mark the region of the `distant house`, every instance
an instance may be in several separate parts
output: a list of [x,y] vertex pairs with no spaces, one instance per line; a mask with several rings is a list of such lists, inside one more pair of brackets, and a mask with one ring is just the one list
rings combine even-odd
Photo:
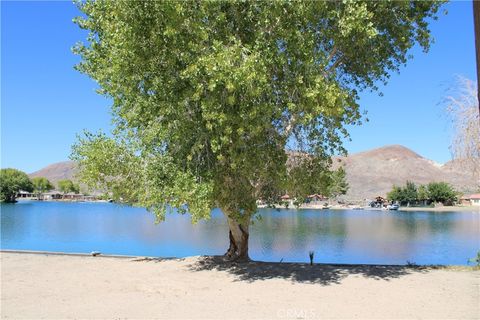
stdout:
[[312,194],[307,197],[308,199],[308,201],[312,202],[323,201],[328,200],[328,197],[326,197],[320,194]]
[[328,200],[328,197],[326,197],[320,194],[314,193],[316,194],[312,194],[306,197],[308,198],[304,200],[306,201],[304,202],[309,203],[316,204],[320,201],[324,201]]
[[368,204],[372,207],[382,208],[385,204],[388,204],[388,200],[385,198],[381,196],[378,196],[374,198],[376,199],[372,201]]
[[58,191],[49,191],[51,192],[47,192],[40,195],[40,199],[39,200],[49,201],[50,200],[57,200],[62,199],[63,194]]
[[470,204],[473,206],[480,206],[480,193],[478,194],[474,194],[470,195]]
[[83,201],[85,196],[82,194],[78,194],[71,192],[64,194],[63,197],[64,200],[81,201]]
[[280,198],[287,207],[289,206],[293,206],[294,202],[295,199],[293,199],[287,194],[284,195],[280,197]]
[[286,194],[282,196],[281,195],[280,199],[286,201],[290,200],[291,199],[289,195],[287,194]]
[[16,198],[32,198],[37,196],[33,193],[22,190],[21,190],[17,193]]
[[463,195],[459,200],[460,205],[471,205],[470,195]]

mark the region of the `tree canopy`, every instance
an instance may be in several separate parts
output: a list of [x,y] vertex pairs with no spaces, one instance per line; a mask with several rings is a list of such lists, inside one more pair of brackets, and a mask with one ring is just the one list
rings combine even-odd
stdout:
[[339,167],[339,168],[331,173],[331,182],[328,187],[328,191],[324,194],[329,197],[331,196],[335,197],[340,195],[344,195],[348,192],[349,187],[348,183],[346,179],[346,172],[344,168],[343,167]]
[[11,168],[0,169],[0,202],[15,202],[17,193],[22,190],[22,191],[33,192],[33,185],[29,178],[27,174],[19,170]]
[[433,202],[439,202],[445,204],[451,204],[457,200],[458,196],[457,192],[452,188],[452,186],[445,182],[431,182],[427,186],[429,197]]
[[450,184],[443,182],[432,182],[426,185],[421,185],[417,188],[413,182],[407,181],[405,187],[394,186],[387,196],[388,200],[393,201],[397,201],[403,204],[413,204],[421,200],[424,204],[428,202],[437,202],[450,205],[457,200],[457,193]]
[[33,185],[34,191],[37,195],[42,193],[47,192],[53,189],[54,188],[50,181],[47,178],[43,177],[35,177],[31,179],[31,181]]
[[[100,86],[100,93],[112,98],[115,129],[112,135],[87,133],[75,144],[72,158],[80,163],[82,180],[92,187],[110,191],[115,198],[147,207],[161,219],[170,206],[191,214],[193,221],[209,217],[212,208],[221,207],[229,222],[231,240],[229,254],[246,256],[248,247],[248,224],[256,209],[256,199],[274,202],[279,200],[280,192],[293,186],[297,193],[304,196],[324,178],[329,166],[329,157],[336,152],[343,153],[342,140],[349,137],[345,126],[360,124],[363,116],[358,104],[358,90],[376,90],[378,83],[386,82],[390,73],[406,63],[408,50],[417,42],[426,51],[431,43],[428,20],[435,17],[442,2],[414,1],[376,2],[370,1],[125,1],[86,1],[78,4],[85,16],[76,19],[77,24],[90,32],[86,43],[79,43],[73,50],[83,58],[77,69],[95,79]],[[296,159],[293,171],[287,167],[289,150],[305,154]]]
[[387,199],[391,201],[397,201],[401,203],[401,204],[405,204],[409,205],[411,203],[415,203],[418,199],[418,194],[416,184],[410,181],[407,181],[405,187],[393,186],[392,191],[390,191],[387,195]]
[[77,193],[79,193],[80,189],[78,185],[74,183],[70,180],[69,179],[65,179],[63,180],[59,180],[57,183],[58,189],[64,193],[72,192]]

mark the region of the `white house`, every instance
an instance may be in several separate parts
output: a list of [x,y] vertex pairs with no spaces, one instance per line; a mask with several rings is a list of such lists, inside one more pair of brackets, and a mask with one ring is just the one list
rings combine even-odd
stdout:
[[480,206],[480,193],[478,194],[474,194],[470,195],[470,202],[472,206]]

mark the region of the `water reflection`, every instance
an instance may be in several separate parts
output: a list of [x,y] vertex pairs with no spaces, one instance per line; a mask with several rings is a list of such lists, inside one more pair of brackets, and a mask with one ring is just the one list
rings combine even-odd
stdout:
[[[259,212],[261,219],[251,226],[250,254],[253,259],[268,261],[308,261],[308,251],[315,250],[315,261],[334,263],[365,263],[404,264],[407,260],[421,264],[465,264],[468,258],[473,257],[480,248],[480,215],[476,213],[449,213],[357,211],[305,210],[282,210],[264,209]],[[23,202],[13,205],[1,204],[1,249],[45,250],[73,252],[88,252],[96,250],[106,253],[157,256],[169,256],[212,255],[223,254],[228,244],[228,231],[225,219],[219,210],[214,210],[211,219],[192,226],[188,215],[169,214],[163,223],[155,224],[153,215],[140,208],[102,203]]]

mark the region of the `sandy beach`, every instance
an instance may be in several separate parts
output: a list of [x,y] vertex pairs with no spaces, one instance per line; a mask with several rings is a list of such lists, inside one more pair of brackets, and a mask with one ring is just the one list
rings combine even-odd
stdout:
[[195,257],[168,260],[17,253],[1,252],[1,318],[6,319],[33,318],[38,319],[71,318],[144,319],[309,319],[325,318],[348,319],[412,318],[459,319],[478,319],[480,315],[480,272],[465,267],[433,268],[411,268],[400,266],[360,266],[318,265],[253,262],[241,265],[224,262],[218,257]]

